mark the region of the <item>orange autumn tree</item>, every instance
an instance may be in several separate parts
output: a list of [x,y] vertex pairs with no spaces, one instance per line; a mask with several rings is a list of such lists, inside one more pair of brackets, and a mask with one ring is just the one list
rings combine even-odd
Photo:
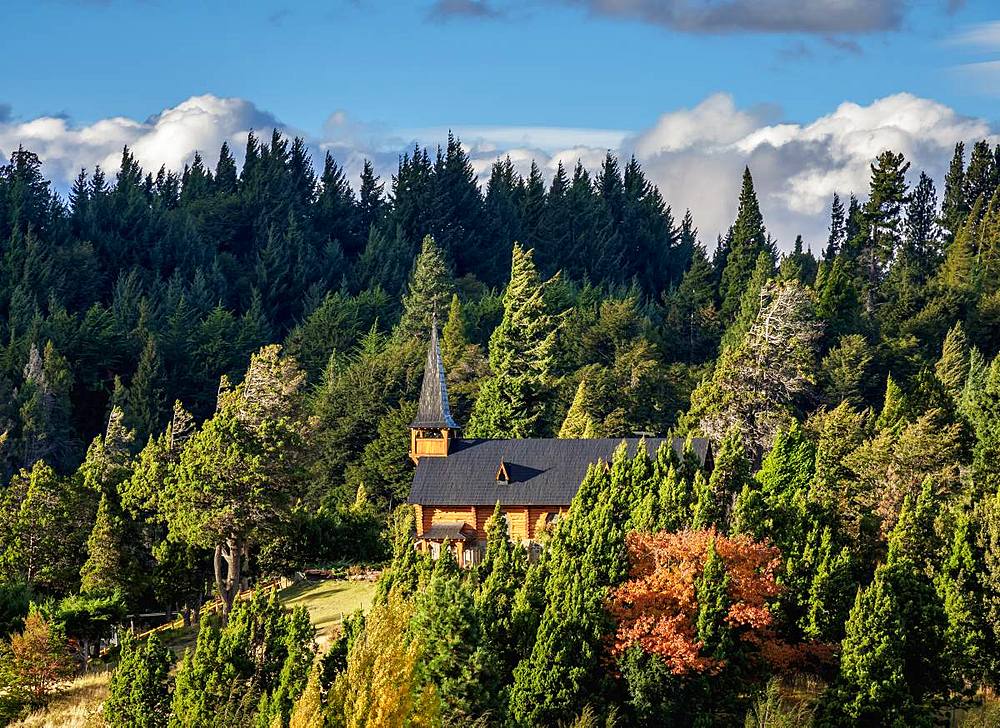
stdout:
[[634,645],[662,659],[674,675],[717,672],[725,666],[728,655],[735,651],[759,653],[770,666],[785,666],[795,659],[797,650],[779,640],[772,630],[773,617],[768,604],[781,591],[775,577],[781,562],[779,549],[746,536],[727,537],[712,530],[629,534],[626,538],[631,567],[629,579],[610,593],[608,608],[617,625],[612,652],[618,658]]
[[36,611],[32,610],[26,618],[22,632],[11,635],[9,642],[0,648],[0,686],[5,694],[19,703],[33,707],[44,705],[50,695],[59,689],[72,675],[74,667],[64,637]]

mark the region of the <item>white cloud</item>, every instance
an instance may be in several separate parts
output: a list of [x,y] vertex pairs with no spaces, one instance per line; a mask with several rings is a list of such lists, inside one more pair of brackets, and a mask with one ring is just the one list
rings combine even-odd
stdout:
[[192,159],[195,151],[201,151],[209,163],[214,162],[223,141],[228,141],[236,155],[242,154],[248,130],[256,129],[267,135],[277,123],[274,117],[242,99],[203,95],[192,97],[144,121],[121,117],[108,118],[84,125],[74,125],[64,118],[43,117],[23,122],[0,120],[0,150],[6,155],[21,145],[38,154],[45,164],[45,173],[61,187],[75,177],[81,167],[90,169],[97,164],[109,172],[117,170],[123,146],[128,145],[144,168],[154,171],[164,164],[169,169],[179,170]]
[[[866,106],[844,102],[835,111],[806,124],[760,124],[751,113],[739,111],[728,96],[715,95],[693,109],[665,114],[655,127],[637,136],[633,147],[646,170],[675,209],[691,208],[706,239],[727,228],[734,216],[742,166],[750,165],[768,229],[777,237],[782,247],[788,249],[798,232],[818,250],[825,239],[826,213],[833,192],[863,194],[867,189],[872,158],[888,148],[902,153],[912,162],[911,176],[927,170],[940,184],[956,141],[982,138],[992,134],[986,121],[963,117],[939,103],[902,93],[880,99]],[[663,132],[678,127],[678,119],[686,132],[679,136]]]
[[[863,194],[867,189],[871,159],[886,148],[901,152],[912,162],[911,176],[924,169],[940,183],[956,141],[988,137],[992,130],[985,120],[963,117],[938,102],[901,93],[866,104],[844,103],[830,113],[803,123],[776,122],[774,110],[738,107],[729,94],[713,94],[694,107],[665,113],[649,128],[630,135],[618,130],[499,126],[455,127],[481,180],[487,179],[492,161],[506,153],[523,174],[534,159],[550,175],[561,161],[570,171],[579,159],[594,173],[610,147],[624,157],[634,154],[679,216],[690,207],[707,245],[733,221],[743,166],[750,165],[768,227],[786,250],[799,232],[818,250],[825,240],[828,204],[833,192]],[[47,117],[24,121],[0,118],[0,153],[7,155],[20,144],[40,154],[46,174],[64,191],[80,168],[100,164],[109,171],[116,170],[122,146],[128,144],[146,169],[155,170],[162,164],[179,171],[198,149],[211,165],[224,139],[239,157],[250,127],[268,136],[272,127],[288,129],[270,114],[243,99],[195,96],[144,121],[117,117],[77,126],[63,118]],[[398,155],[412,148],[414,141],[433,146],[443,142],[448,129],[401,130],[359,122],[342,111],[332,114],[321,132],[308,140],[316,157],[329,150],[355,180],[366,157],[372,159],[386,182],[395,170]]]

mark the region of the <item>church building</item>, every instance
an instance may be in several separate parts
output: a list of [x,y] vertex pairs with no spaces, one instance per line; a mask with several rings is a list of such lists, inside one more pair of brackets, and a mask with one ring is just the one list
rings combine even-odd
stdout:
[[[437,557],[443,544],[447,543],[461,566],[469,567],[479,562],[486,542],[485,524],[498,503],[506,516],[512,539],[531,548],[558,517],[568,509],[591,464],[609,461],[623,440],[633,455],[643,441],[652,456],[666,439],[662,438],[536,439],[464,439],[450,411],[445,373],[435,324],[432,330],[417,413],[411,425],[410,456],[416,466],[409,501],[416,510],[416,547]],[[671,444],[679,458],[689,446],[703,467],[711,456],[708,440],[675,438]]]

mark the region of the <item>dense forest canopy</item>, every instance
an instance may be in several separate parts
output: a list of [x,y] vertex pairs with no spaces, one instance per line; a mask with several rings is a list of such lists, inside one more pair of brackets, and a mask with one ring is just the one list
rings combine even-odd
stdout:
[[[126,148],[114,180],[99,169],[81,172],[66,201],[53,193],[38,157],[21,148],[0,171],[0,419],[4,488],[0,495],[0,572],[5,602],[48,601],[51,618],[87,650],[127,613],[165,604],[189,610],[213,582],[231,619],[222,632],[205,630],[178,674],[171,704],[151,686],[174,725],[214,725],[198,696],[218,687],[206,676],[232,658],[219,644],[239,644],[268,663],[245,675],[255,706],[228,704],[240,720],[286,725],[300,693],[335,725],[358,725],[350,710],[373,700],[429,726],[476,719],[532,726],[614,714],[626,724],[730,725],[780,699],[764,689],[765,677],[794,674],[823,682],[816,718],[830,725],[920,725],[996,683],[1000,666],[1000,146],[959,144],[941,189],[892,150],[873,159],[868,195],[832,199],[828,239],[778,254],[746,168],[733,226],[706,246],[690,214],[673,211],[635,162],[608,155],[598,170],[557,168],[548,180],[535,165],[525,179],[501,158],[481,189],[459,140],[404,155],[392,180],[379,180],[368,164],[355,190],[330,155],[317,171],[302,142],[275,134],[265,142],[250,134],[242,170],[226,145],[213,171],[198,157],[181,173],[143,171]],[[483,565],[464,577],[448,557],[431,564],[412,549],[412,511],[397,508],[410,490],[409,433],[433,316],[442,322],[441,347],[455,416],[476,437],[616,437],[640,433],[708,436],[715,467],[703,468],[669,451],[617,455],[608,468],[593,468],[536,564],[499,528],[491,529]],[[233,596],[248,579],[343,559],[381,560],[392,553],[374,610],[347,625],[343,639],[309,678],[304,618],[258,600],[241,611]],[[169,662],[156,643],[127,644],[123,665],[166,672]],[[279,651],[254,643],[258,622],[283,635]],[[34,616],[23,629],[50,639]]]

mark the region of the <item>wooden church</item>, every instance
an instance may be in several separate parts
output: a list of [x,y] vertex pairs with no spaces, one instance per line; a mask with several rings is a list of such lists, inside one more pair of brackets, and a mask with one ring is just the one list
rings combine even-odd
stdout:
[[[486,542],[485,524],[499,502],[513,539],[532,549],[544,531],[567,509],[592,463],[608,462],[623,440],[633,455],[643,441],[652,455],[666,439],[662,438],[538,439],[465,439],[450,412],[444,366],[441,357],[437,328],[433,325],[416,417],[411,424],[410,456],[416,465],[409,501],[416,511],[416,547],[437,557],[443,544],[448,543],[460,565],[467,568],[479,562]],[[680,457],[688,445],[703,466],[711,455],[708,440],[675,438],[671,445]]]

